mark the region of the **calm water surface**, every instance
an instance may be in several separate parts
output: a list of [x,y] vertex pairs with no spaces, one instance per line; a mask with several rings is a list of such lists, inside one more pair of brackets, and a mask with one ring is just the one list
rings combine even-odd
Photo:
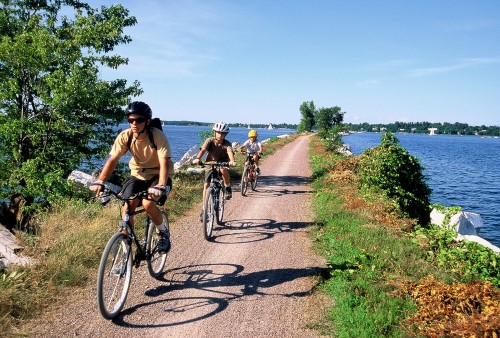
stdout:
[[[210,131],[212,127],[204,126],[185,126],[167,125],[162,127],[162,128],[168,139],[171,147],[173,161],[176,162],[181,159],[184,154],[192,147],[200,144],[202,140],[199,136],[200,132]],[[256,129],[258,133],[258,138],[260,141],[280,135],[291,134],[295,133],[295,130],[285,129]],[[230,133],[225,138],[231,142],[237,142],[241,144],[248,139],[247,135],[250,129],[245,128],[230,128]],[[130,159],[130,154],[128,153],[120,160],[127,163]],[[119,130],[128,128],[128,124],[119,125]]]
[[[476,136],[466,136],[407,134],[396,134],[401,146],[407,149],[410,154],[419,158],[425,174],[428,179],[427,183],[432,190],[431,203],[438,203],[445,206],[461,206],[464,211],[480,213],[485,226],[479,230],[479,235],[500,248],[500,138],[484,138]],[[379,145],[382,133],[357,133],[343,137],[343,142],[349,144],[354,154],[358,155],[367,149]]]

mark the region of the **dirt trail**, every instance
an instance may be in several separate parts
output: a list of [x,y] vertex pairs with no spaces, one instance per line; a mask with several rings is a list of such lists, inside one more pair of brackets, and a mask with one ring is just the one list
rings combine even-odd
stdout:
[[237,181],[233,183],[233,198],[226,204],[225,225],[214,228],[214,242],[204,241],[198,216],[201,206],[197,206],[190,214],[173,225],[172,234],[173,248],[170,254],[164,279],[159,281],[148,276],[146,267],[135,269],[129,297],[121,315],[113,321],[103,320],[96,307],[94,291],[69,305],[59,306],[46,317],[47,322],[37,321],[34,336],[66,337],[71,336],[102,337],[319,337],[319,333],[307,327],[321,315],[322,302],[312,293],[314,277],[325,264],[323,259],[313,254],[308,233],[312,217],[309,206],[312,192],[309,183],[311,174],[308,162],[308,137],[300,137],[263,161],[261,167],[262,173],[256,191],[248,190],[247,197],[241,196]]

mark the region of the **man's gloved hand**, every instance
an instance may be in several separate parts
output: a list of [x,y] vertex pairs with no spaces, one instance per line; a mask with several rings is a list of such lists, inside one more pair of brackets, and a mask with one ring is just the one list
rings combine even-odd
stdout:
[[104,187],[103,188],[104,182],[101,180],[95,180],[89,187],[89,189],[95,193],[97,197],[101,192],[102,192]]
[[229,166],[234,167],[236,166],[236,162],[234,161],[230,161],[229,164]]
[[170,187],[166,185],[166,186],[161,185],[157,185],[153,187],[150,187],[148,190],[148,194],[152,195],[155,198],[157,198],[163,195],[168,195],[169,191],[170,191]]
[[193,159],[191,163],[194,165],[196,165],[200,164],[200,159],[196,158],[197,159]]

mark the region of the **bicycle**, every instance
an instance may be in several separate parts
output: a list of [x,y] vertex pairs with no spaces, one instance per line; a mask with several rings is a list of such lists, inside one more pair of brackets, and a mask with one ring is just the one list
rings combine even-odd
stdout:
[[211,162],[200,163],[200,166],[210,165],[212,168],[212,173],[209,185],[206,191],[205,199],[203,209],[203,230],[204,238],[209,241],[212,237],[212,233],[215,221],[219,225],[223,224],[223,220],[225,201],[225,195],[226,191],[223,183],[222,174],[220,170],[223,167],[229,167],[229,162],[221,162],[209,161]]
[[248,184],[250,184],[252,190],[255,192],[258,178],[258,174],[257,174],[255,161],[252,154],[247,154],[247,156],[244,167],[241,180],[241,192],[242,196],[246,196],[246,193],[248,188]]
[[[131,215],[137,215],[145,212],[145,208],[140,208],[132,213],[127,212],[124,220],[119,221],[119,230],[109,240],[102,254],[98,272],[97,285],[97,300],[100,312],[103,317],[110,320],[119,314],[125,303],[130,286],[132,274],[132,266],[139,267],[141,262],[145,260],[147,262],[148,270],[151,276],[158,279],[162,272],[166,262],[167,256],[166,252],[161,253],[157,251],[157,247],[160,236],[155,226],[147,214],[145,223],[144,238],[139,241],[129,220]],[[148,195],[147,191],[141,192],[135,196],[127,199],[122,198],[116,193],[103,185],[103,192],[99,198],[106,198],[112,196],[126,203],[127,201],[138,197],[141,199],[148,199]],[[166,221],[167,230],[169,233],[168,219],[166,213],[162,211],[164,217]],[[136,247],[134,255],[133,247],[134,242]],[[139,208],[143,205],[139,203]]]

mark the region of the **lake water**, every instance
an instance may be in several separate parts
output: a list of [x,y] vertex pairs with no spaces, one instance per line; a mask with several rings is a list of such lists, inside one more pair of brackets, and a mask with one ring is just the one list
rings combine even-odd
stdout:
[[[461,206],[464,211],[479,213],[483,219],[484,227],[479,229],[479,235],[493,244],[500,247],[500,138],[484,138],[477,136],[426,135],[420,134],[395,134],[401,145],[413,156],[417,157],[424,168],[424,173],[428,179],[427,183],[432,190],[431,203],[436,203],[446,206]],[[352,152],[356,155],[361,154],[364,150],[379,145],[382,134],[378,133],[355,133],[343,137],[343,142],[350,145]]]
[[[202,140],[199,136],[199,132],[211,131],[211,126],[187,126],[167,125],[162,127],[162,128],[168,139],[171,147],[173,161],[176,162],[193,146],[201,144]],[[254,128],[258,133],[258,138],[260,141],[277,136],[282,135],[295,133],[295,130],[285,129],[262,129]],[[225,138],[231,142],[237,142],[241,144],[248,139],[247,135],[250,129],[245,128],[230,128],[230,132]],[[125,162],[129,162],[130,156],[128,152],[121,160]],[[128,124],[124,125],[120,125],[119,131],[125,128],[128,128]]]

